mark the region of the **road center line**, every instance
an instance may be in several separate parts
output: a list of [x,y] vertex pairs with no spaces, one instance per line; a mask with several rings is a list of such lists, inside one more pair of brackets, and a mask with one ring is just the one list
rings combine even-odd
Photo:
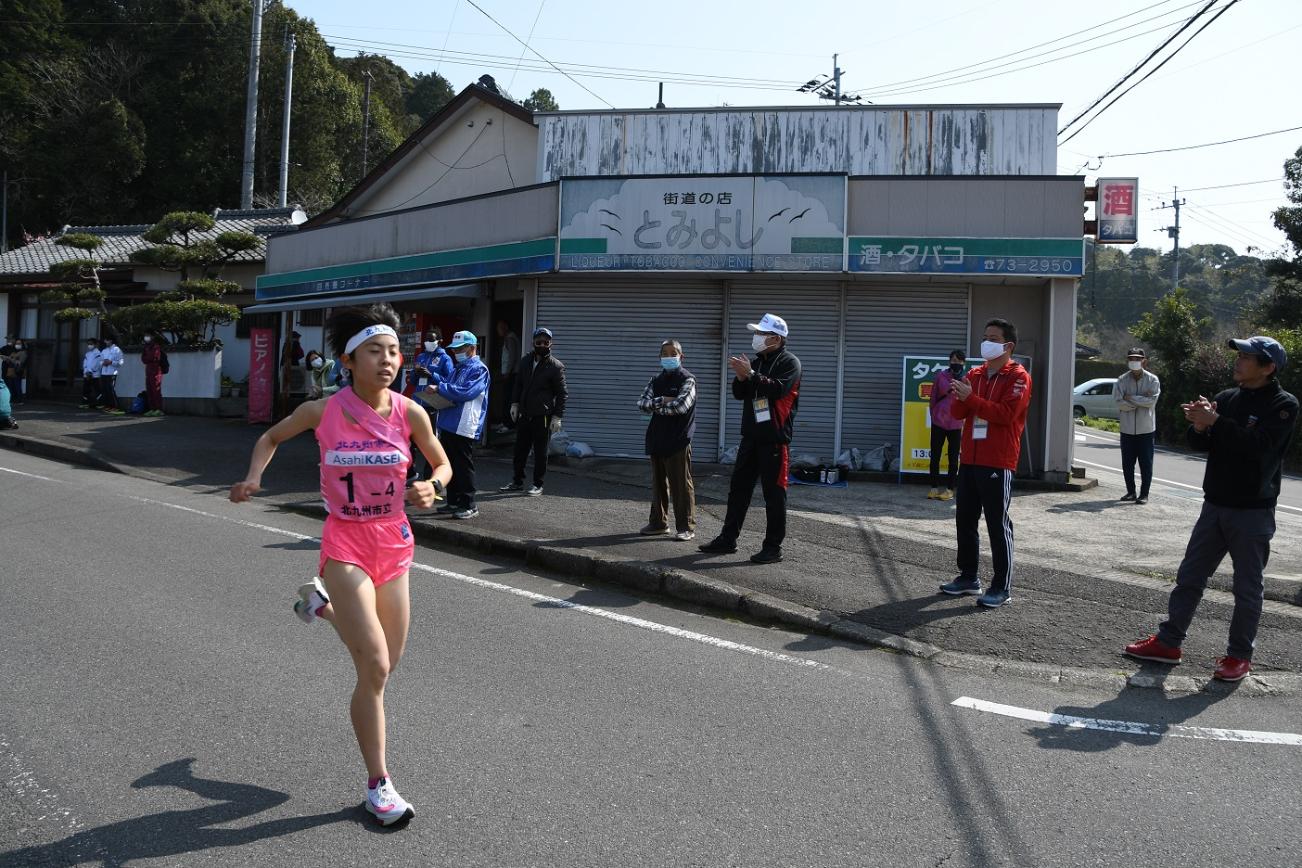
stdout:
[[951,705],[1033,722],[1065,727],[1071,729],[1086,729],[1159,738],[1172,737],[1260,744],[1271,744],[1302,747],[1302,734],[1175,725],[1158,725],[1127,721],[1086,718],[1040,711],[990,702],[969,697],[959,697]]
[[[517,588],[512,586],[414,562],[411,568],[485,589],[507,593],[553,607],[602,618],[626,625],[772,661],[809,669],[842,673],[839,669],[817,661],[760,648],[615,612]],[[158,506],[288,537],[300,541],[319,541],[319,537],[303,534],[264,524],[221,515],[166,501],[122,493],[117,495],[141,503]],[[68,484],[62,481],[6,468],[0,468],[7,472],[60,484]]]

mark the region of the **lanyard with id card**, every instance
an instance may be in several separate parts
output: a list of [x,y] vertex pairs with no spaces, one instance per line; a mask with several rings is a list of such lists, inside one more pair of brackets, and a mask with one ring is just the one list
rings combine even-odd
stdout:
[[767,422],[771,420],[771,413],[768,398],[756,398],[753,403],[755,418],[756,422]]

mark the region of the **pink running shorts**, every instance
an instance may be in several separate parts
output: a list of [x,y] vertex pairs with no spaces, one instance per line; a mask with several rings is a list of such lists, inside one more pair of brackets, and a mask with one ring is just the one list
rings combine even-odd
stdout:
[[323,577],[327,559],[353,565],[362,569],[377,587],[401,576],[409,570],[414,558],[414,538],[406,518],[395,521],[350,521],[328,516],[324,524],[318,572]]

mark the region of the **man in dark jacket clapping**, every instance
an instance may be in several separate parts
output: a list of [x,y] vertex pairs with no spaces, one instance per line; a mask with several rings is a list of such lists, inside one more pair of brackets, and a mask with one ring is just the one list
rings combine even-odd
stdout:
[[514,380],[510,417],[516,425],[516,441],[512,482],[500,488],[503,492],[524,490],[524,474],[530,451],[534,454],[533,486],[525,492],[533,497],[543,494],[550,436],[561,429],[567,395],[564,364],[551,354],[553,335],[549,329],[539,327],[533,333],[533,352],[521,358]]
[[791,441],[801,378],[801,362],[786,347],[789,327],[783,318],[766,313],[759,323],[747,325],[753,334],[752,346],[758,356],[753,360],[745,356],[730,357],[729,364],[733,372],[732,391],[734,398],[743,401],[741,440],[731,481],[725,524],[718,537],[699,548],[709,554],[725,554],[735,552],[756,481],[760,481],[766,505],[767,527],[762,549],[751,557],[751,561],[762,565],[782,561],[782,546],[786,530],[786,495],[789,482],[789,445]]

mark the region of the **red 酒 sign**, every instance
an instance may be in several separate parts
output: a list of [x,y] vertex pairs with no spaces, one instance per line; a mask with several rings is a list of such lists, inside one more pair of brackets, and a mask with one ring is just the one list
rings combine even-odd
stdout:
[[250,332],[250,362],[248,408],[248,418],[251,423],[263,422],[268,423],[273,422],[273,405],[275,365],[275,349],[274,330],[267,328],[252,328]]

